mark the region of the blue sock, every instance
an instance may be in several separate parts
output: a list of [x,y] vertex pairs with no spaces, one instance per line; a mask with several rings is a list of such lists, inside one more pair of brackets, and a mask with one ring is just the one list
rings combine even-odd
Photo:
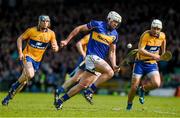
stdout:
[[67,93],[63,95],[60,99],[64,102],[68,100],[70,98],[68,94]]
[[62,86],[58,88],[58,94],[65,92],[65,90]]
[[97,90],[97,88],[93,83],[90,87],[90,89],[91,89],[93,93]]
[[16,81],[16,82],[12,84],[11,88],[13,89],[11,90],[16,90],[19,86],[20,85],[19,81]]
[[12,99],[16,90],[20,85],[19,81],[15,81],[17,82],[13,83],[9,91],[8,98],[8,99]]
[[132,109],[132,103],[128,103],[127,106],[128,107],[125,109],[130,110]]

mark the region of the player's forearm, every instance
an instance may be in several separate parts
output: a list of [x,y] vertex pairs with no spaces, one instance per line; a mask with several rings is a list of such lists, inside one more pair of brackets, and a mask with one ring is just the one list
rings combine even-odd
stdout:
[[111,52],[109,56],[109,59],[113,68],[114,67],[116,66],[116,56],[115,52]]
[[67,42],[71,41],[80,31],[80,28],[78,27],[74,29],[69,35],[66,40],[67,40]]
[[162,51],[162,53],[163,55],[166,51],[166,40],[164,40],[161,47]]
[[144,49],[139,49],[139,52],[147,56],[154,58],[155,54],[149,52]]
[[78,52],[84,57],[85,57],[85,53],[83,49],[82,45],[79,41],[76,45]]
[[59,47],[55,39],[51,44],[51,45],[53,52],[58,52],[59,51]]
[[17,40],[17,45],[19,55],[21,52],[22,54],[22,38],[20,36]]
[[88,31],[89,30],[86,24],[82,25],[81,25],[75,28],[70,34],[67,38],[67,40],[66,38],[67,42],[71,41],[74,37],[75,36],[80,32],[83,31]]
[[54,52],[58,52],[59,50],[59,46],[58,45],[54,48],[56,49],[53,49]]

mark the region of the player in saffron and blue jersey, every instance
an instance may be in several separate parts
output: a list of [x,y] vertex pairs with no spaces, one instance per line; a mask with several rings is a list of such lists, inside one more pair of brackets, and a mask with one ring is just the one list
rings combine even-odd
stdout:
[[[74,29],[67,38],[66,40],[62,41],[61,42],[61,46],[63,47],[67,45],[69,41],[73,39],[79,32],[84,31],[90,31],[90,38],[88,43],[86,55],[85,60],[85,64],[86,70],[81,77],[80,82],[74,86],[57,101],[55,105],[56,109],[61,109],[62,107],[63,102],[64,102],[78,93],[83,89],[88,87],[91,83],[92,89],[91,93],[88,93],[88,95],[94,93],[99,85],[100,84],[112,78],[114,74],[114,72],[119,70],[119,68],[116,64],[116,44],[118,40],[118,34],[116,30],[121,22],[121,17],[117,12],[113,11],[112,11],[108,14],[107,18],[107,22],[105,21],[92,21],[86,24],[82,25],[79,26]],[[96,72],[102,73],[93,85],[92,83],[97,76],[95,73]],[[111,67],[104,59],[108,56],[111,63]]]
[[[28,28],[17,40],[17,44],[19,56],[19,58],[22,63],[23,67],[23,71],[21,75],[18,80],[14,83],[12,85],[9,91],[7,96],[2,100],[2,105],[8,105],[9,101],[10,100],[14,97],[16,93],[20,91],[28,81],[34,77],[35,73],[39,68],[43,55],[48,46],[49,42],[54,52],[57,52],[59,49],[56,39],[54,31],[53,31],[49,29],[50,25],[50,20],[49,16],[45,15],[40,15],[42,16],[39,16],[38,26],[32,27],[33,28]],[[26,46],[22,52],[22,42],[26,40],[27,42]]]
[[[141,35],[138,47],[139,50],[138,51],[135,64],[134,63],[132,78],[131,89],[128,96],[128,101],[126,109],[129,110],[133,109],[132,108],[133,100],[136,93],[136,90],[138,90],[139,96],[139,100],[141,104],[144,104],[144,92],[147,91],[160,87],[161,82],[160,77],[157,61],[160,60],[160,56],[159,52],[161,51],[161,54],[165,53],[166,47],[166,38],[164,33],[162,32],[161,31],[162,27],[162,23],[160,20],[156,19],[154,21],[153,19],[151,26],[151,30],[148,30],[146,31]],[[143,75],[150,79],[150,81],[139,86],[140,81]]]

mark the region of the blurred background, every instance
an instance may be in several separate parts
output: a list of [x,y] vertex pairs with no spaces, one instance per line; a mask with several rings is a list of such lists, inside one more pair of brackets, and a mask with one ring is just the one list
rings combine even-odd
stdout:
[[[178,89],[180,85],[180,25],[179,21],[180,17],[180,12],[177,0],[167,0],[165,1],[159,0],[91,0],[87,1],[83,0],[0,0],[0,91],[7,91],[12,83],[15,82],[21,73],[22,69],[16,60],[18,56],[16,44],[17,38],[29,27],[37,25],[38,21],[38,16],[42,14],[46,14],[50,16],[51,20],[51,29],[55,31],[58,42],[65,39],[68,35],[76,26],[87,23],[93,19],[96,20],[106,20],[106,17],[109,11],[115,10],[123,17],[122,22],[118,30],[119,34],[119,41],[117,45],[117,62],[119,63],[129,50],[125,47],[129,43],[133,43],[133,48],[131,49],[137,48],[137,44],[140,36],[144,31],[150,29],[150,25],[153,19],[160,19],[163,23],[163,32],[165,32],[167,40],[167,50],[170,50],[173,54],[173,59],[168,62],[160,62],[159,67],[162,77],[162,87],[149,95],[154,95],[162,93],[162,95],[176,95],[180,94],[180,89]],[[69,74],[73,70],[78,59],[79,54],[74,44],[87,33],[82,33],[76,37],[76,39],[58,53],[54,54],[50,48],[46,52],[42,62],[40,70],[36,74],[33,80],[29,82],[24,91],[29,92],[52,92],[54,87],[63,83],[67,79],[69,79]],[[130,86],[132,66],[125,67],[109,81],[101,85],[97,93],[102,94],[126,95]]]

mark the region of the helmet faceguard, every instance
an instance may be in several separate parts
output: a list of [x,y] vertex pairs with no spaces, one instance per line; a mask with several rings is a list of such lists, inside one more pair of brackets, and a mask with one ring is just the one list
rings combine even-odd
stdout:
[[113,11],[111,11],[110,13],[109,11],[107,18],[108,22],[110,22],[114,21],[118,23],[118,27],[117,25],[116,30],[118,28],[120,23],[121,23],[122,19],[122,18],[117,12]]
[[41,22],[48,21],[49,23],[48,27],[50,27],[50,20],[49,16],[45,15],[40,15],[38,19],[38,27],[39,27]]
[[115,21],[119,23],[121,23],[122,18],[117,12],[113,11],[112,11],[108,13],[107,19],[110,21]]

